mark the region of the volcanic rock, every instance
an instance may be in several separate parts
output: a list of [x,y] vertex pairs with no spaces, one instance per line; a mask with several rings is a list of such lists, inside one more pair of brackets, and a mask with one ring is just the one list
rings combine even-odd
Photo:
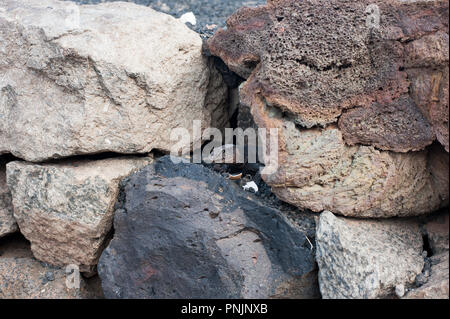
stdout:
[[431,144],[435,139],[435,135],[432,130],[431,126],[409,97],[397,99],[390,104],[382,105],[374,102],[370,107],[358,107],[350,110],[342,115],[339,121],[339,128],[341,129],[345,142],[349,145],[355,145],[359,144],[368,145],[372,145],[381,150],[391,150],[397,152],[419,151]]
[[[411,78],[411,87],[410,85],[411,96],[415,101],[421,111],[432,125],[438,141],[444,146],[447,152],[449,152],[449,93],[448,89],[449,79],[449,70],[447,66],[442,71],[436,70],[412,69],[408,70],[409,77]],[[447,37],[447,46],[448,44],[448,35]]]
[[[212,54],[222,58],[229,68],[247,80],[240,90],[244,123],[247,106],[258,128],[278,128],[278,170],[273,174],[263,174],[263,178],[279,198],[302,209],[310,209],[316,212],[329,210],[342,215],[360,217],[385,217],[418,215],[430,213],[448,205],[448,166],[440,173],[436,167],[444,155],[435,155],[435,147],[428,147],[439,136],[448,135],[448,97],[448,75],[448,42],[448,1],[415,2],[385,1],[306,1],[278,0],[257,8],[241,8],[227,22],[227,29],[218,31],[207,43]],[[382,21],[381,25],[369,26],[366,9],[378,5]],[[428,78],[418,81],[420,77],[429,73],[443,75],[438,79]]]
[[157,162],[132,175],[123,182],[120,204],[115,214],[114,224],[115,236],[100,258],[98,270],[106,298],[312,298],[318,296],[314,257],[314,219],[308,215],[299,214],[295,224],[278,210],[261,204],[252,194],[245,192],[237,185],[203,166],[192,164],[173,164],[169,157],[164,157]]
[[[207,43],[211,53],[222,58],[232,70],[248,80],[243,94],[260,94],[268,104],[277,106],[284,112],[291,114],[297,123],[308,128],[317,125],[324,125],[335,122],[344,110],[358,107],[369,117],[378,104],[388,105],[389,113],[381,112],[381,119],[373,119],[370,128],[375,134],[374,146],[378,142],[377,135],[382,135],[386,139],[384,147],[394,151],[400,147],[398,139],[408,139],[403,151],[420,149],[432,142],[436,134],[448,150],[448,141],[443,140],[448,134],[448,117],[441,116],[448,112],[448,1],[436,1],[404,4],[399,1],[308,1],[278,0],[268,2],[267,6],[255,8],[242,8],[227,21],[227,29],[218,31]],[[367,10],[376,4],[383,23],[371,28],[368,22]],[[350,143],[361,138],[363,143],[368,139],[359,136],[360,127],[342,124],[353,138]],[[435,77],[417,81],[417,76],[434,71]],[[386,115],[400,122],[397,126],[386,119]],[[413,130],[408,137],[403,130],[406,125]],[[417,107],[423,111],[433,127],[423,116],[419,116]],[[407,98],[410,90],[416,103]],[[413,94],[426,90],[427,95]],[[398,137],[392,135],[399,134],[404,136]],[[356,136],[351,135],[356,130]]]

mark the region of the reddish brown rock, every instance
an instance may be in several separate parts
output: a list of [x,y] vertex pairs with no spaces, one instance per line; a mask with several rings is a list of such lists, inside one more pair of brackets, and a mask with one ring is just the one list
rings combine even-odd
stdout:
[[314,258],[314,245],[307,236],[315,233],[313,217],[297,212],[295,225],[280,210],[259,204],[253,195],[245,192],[236,184],[201,165],[186,163],[174,164],[167,155],[132,175],[122,183],[120,198],[114,218],[114,237],[100,258],[98,269],[106,298],[150,298],[155,299],[178,298],[217,298],[221,299],[236,298],[293,298],[297,299],[317,297],[317,276]]
[[420,110],[432,125],[434,133],[439,141],[445,148],[448,153],[449,151],[449,70],[448,66],[439,70],[432,69],[432,70],[420,68],[408,70],[408,74],[411,80],[410,88],[411,96]]
[[[217,32],[207,43],[212,54],[221,57],[231,70],[248,79],[240,91],[242,105],[249,107],[257,127],[278,129],[278,169],[274,174],[262,176],[279,198],[298,207],[318,211],[329,210],[345,216],[371,217],[415,216],[432,212],[448,205],[448,169],[443,166],[443,155],[435,156],[434,148],[426,149],[437,137],[444,146],[443,136],[448,135],[448,99],[443,85],[449,80],[445,70],[448,65],[445,40],[448,33],[448,2],[439,0],[426,2],[307,0],[303,1],[279,0],[258,8],[242,8],[228,20],[228,28]],[[382,17],[379,27],[370,27],[365,12],[369,4],[377,4]],[[420,76],[442,72],[442,78],[436,80]]]
[[301,208],[306,208],[316,212],[333,209],[335,213],[346,216],[372,218],[398,217],[413,216],[430,213],[448,205],[448,187],[440,189],[439,176],[433,175],[426,150],[409,154],[395,153],[376,150],[371,146],[346,146],[341,133],[337,128],[318,129],[299,131],[289,122],[284,122],[282,132],[289,143],[279,156],[283,158],[277,172],[273,175],[263,176],[277,196],[282,200]]
[[411,96],[415,101],[421,111],[432,125],[434,133],[441,144],[445,146],[447,153],[449,150],[449,91],[449,45],[448,26],[446,31],[439,31],[425,36],[409,43],[405,47],[407,72],[411,82],[410,89]]
[[[448,155],[438,143],[428,150],[406,153],[396,153],[389,151],[380,151],[371,146],[356,145],[351,147],[345,143],[342,133],[334,124],[324,128],[302,129],[277,109],[266,104],[260,93],[252,94],[243,94],[242,102],[246,105],[252,105],[252,114],[255,121],[260,127],[277,128],[279,137],[278,168],[274,174],[263,174],[264,180],[272,187],[272,191],[282,200],[303,209],[309,209],[315,212],[329,210],[340,215],[356,217],[375,218],[415,216],[432,212],[447,206],[449,201],[448,188]],[[243,87],[241,92],[253,91],[250,80]]]
[[[319,0],[315,1],[271,0],[265,7],[239,9],[227,22],[227,29],[218,31],[208,43],[210,51],[223,59],[228,66],[242,77],[248,78],[248,89],[244,94],[260,94],[266,102],[292,115],[296,123],[308,128],[335,122],[345,109],[360,108],[355,115],[363,112],[367,118],[373,115],[374,101],[388,108],[371,121],[372,129],[361,136],[363,128],[357,125],[346,127],[345,138],[352,136],[348,143],[367,143],[385,149],[403,152],[422,149],[437,137],[448,148],[448,91],[443,85],[449,82],[444,70],[448,67],[448,1],[435,1],[407,3],[398,1],[357,1]],[[368,5],[378,5],[381,16],[379,27],[371,27],[366,12]],[[421,82],[416,78],[425,72],[436,72],[441,75],[441,79],[430,81],[424,78]],[[409,92],[416,103],[397,102],[408,100]],[[416,102],[426,119],[419,117]],[[413,93],[424,90],[431,91],[425,95]],[[391,122],[400,122],[396,128]],[[403,126],[410,127],[407,131],[403,130]]]
[[383,105],[378,103],[374,103],[368,108],[360,107],[350,110],[342,115],[339,121],[339,127],[347,144],[352,145],[360,144],[371,145],[383,150],[390,150],[398,152],[418,151],[423,149],[434,141],[435,136],[432,130],[431,126],[423,115],[416,107],[414,102],[408,97],[402,97],[388,104]]
[[445,31],[439,31],[426,35],[414,41],[410,42],[405,46],[406,56],[406,61],[405,66],[408,68],[436,68],[448,65],[449,59],[449,39],[448,30]]

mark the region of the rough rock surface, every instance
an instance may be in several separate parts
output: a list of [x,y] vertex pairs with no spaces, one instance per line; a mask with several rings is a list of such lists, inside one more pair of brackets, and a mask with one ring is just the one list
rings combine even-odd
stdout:
[[20,158],[35,162],[81,154],[94,154],[107,151],[125,154],[147,153],[154,149],[169,151],[174,142],[170,140],[171,129],[179,127],[191,129],[194,120],[201,120],[204,127],[222,127],[228,118],[222,106],[227,95],[227,89],[216,69],[211,71],[213,62],[202,55],[202,41],[200,36],[172,17],[141,6],[128,3],[108,3],[92,6],[77,6],[73,3],[50,0],[1,0],[0,5],[0,120],[0,154],[9,152]]
[[112,227],[114,211],[114,204],[118,197],[120,180],[136,170],[151,163],[151,158],[117,158],[94,161],[85,160],[69,161],[53,164],[35,164],[15,161],[7,164],[7,182],[12,194],[15,217],[22,233],[31,243],[31,248],[35,257],[40,260],[56,266],[65,266],[71,264],[79,265],[82,272],[92,272],[105,245],[105,239]]
[[448,205],[448,166],[440,165],[435,170],[435,165],[443,163],[434,157],[447,157],[446,153],[432,150],[405,154],[380,151],[371,146],[346,146],[341,131],[332,126],[322,129],[299,130],[292,122],[285,121],[280,124],[286,143],[279,156],[281,164],[276,173],[265,177],[273,192],[281,199],[296,206],[318,212],[329,210],[341,215],[357,217],[377,218],[419,215],[435,211]]
[[[218,27],[224,27],[226,19],[236,10],[243,6],[255,6],[265,4],[267,0],[127,0],[130,2],[147,6],[159,11],[167,13],[179,19],[184,14],[191,12],[196,16],[196,25],[187,24],[193,29],[204,37],[210,37]],[[124,1],[122,0],[71,0],[78,3],[87,4],[94,4],[102,2]]]
[[80,276],[80,288],[68,288],[66,284],[67,275],[64,269],[50,266],[38,261],[32,257],[29,245],[24,239],[16,238],[12,239],[8,238],[6,243],[4,238],[0,244],[0,299],[84,299],[101,298],[103,296],[98,278],[86,279]]
[[277,128],[279,136],[278,169],[276,173],[262,176],[271,187],[273,192],[281,199],[300,208],[320,212],[327,209],[341,215],[359,217],[377,217],[412,216],[430,213],[448,205],[449,175],[448,153],[438,144],[434,144],[423,151],[407,153],[394,153],[390,151],[381,151],[372,146],[357,145],[351,146],[346,144],[341,130],[335,125],[329,125],[325,128],[302,129],[289,117],[284,116],[277,108],[269,106],[255,96],[248,104],[253,105],[252,113],[253,117],[260,127]]
[[391,150],[397,152],[419,151],[423,149],[434,141],[435,135],[432,130],[431,126],[409,97],[404,98],[400,98],[389,104],[382,105],[378,103],[374,103],[369,107],[360,107],[352,109],[342,115],[340,119],[339,123],[345,142],[350,145],[355,145],[359,144],[368,145],[372,145],[381,150]]
[[430,247],[434,255],[440,254],[444,252],[448,253],[449,249],[449,213],[447,207],[446,212],[436,215],[430,216],[429,220],[425,223],[424,228],[424,233],[427,235]]
[[148,166],[124,180],[120,203],[115,214],[114,224],[115,232],[114,237],[100,258],[98,270],[106,298],[310,298],[318,296],[314,257],[312,238],[310,234],[314,234],[314,219],[307,215],[297,216],[297,224],[293,224],[277,210],[260,204],[253,195],[244,192],[235,184],[203,166],[192,164],[173,164],[169,157],[164,157],[152,165]]
[[402,285],[406,287],[413,284],[417,275],[421,273],[424,266],[424,259],[422,255],[423,242],[418,225],[412,221],[390,220],[383,220],[373,221],[349,219],[335,216],[330,212],[323,212],[317,226],[316,242],[317,246],[316,257],[319,267],[319,280],[322,297],[326,299],[370,299],[387,297],[393,294],[396,286]]
[[[212,54],[221,57],[231,70],[248,79],[242,95],[258,95],[268,103],[291,115],[297,123],[307,128],[336,122],[344,110],[358,107],[365,117],[373,117],[369,129],[376,134],[369,140],[374,145],[380,144],[379,138],[383,137],[382,148],[393,150],[400,148],[404,151],[420,149],[432,142],[436,133],[440,133],[440,140],[448,148],[448,142],[441,137],[448,135],[448,120],[439,115],[448,111],[448,77],[443,76],[448,68],[448,1],[438,1],[405,4],[400,1],[373,1],[311,0],[305,1],[284,0],[268,1],[267,6],[255,8],[242,8],[227,20],[227,30],[219,30],[207,43]],[[415,81],[414,71],[427,72],[433,71],[441,77],[416,87],[416,91],[431,87],[431,94],[420,96],[421,102],[409,98],[410,83]],[[352,136],[351,143],[357,141],[368,142],[360,127],[344,121],[340,126],[347,136]],[[381,17],[381,23],[374,25],[370,23],[367,10],[377,4]],[[433,130],[425,117],[419,116],[417,107],[427,110]],[[378,104],[387,105],[390,112],[377,112]],[[405,127],[411,128],[411,134],[404,134]],[[407,144],[398,144],[406,138]],[[388,119],[395,119],[398,123],[393,123]]]
[[6,180],[6,160],[0,157],[0,238],[8,234],[13,233],[18,230],[16,222],[13,215],[13,208],[12,203],[11,194],[7,185]]
[[[241,103],[249,108],[257,127],[278,128],[278,170],[275,174],[262,176],[279,198],[291,204],[318,212],[329,210],[342,215],[360,217],[388,217],[426,214],[448,205],[448,164],[441,173],[435,166],[442,162],[443,155],[431,155],[437,152],[434,146],[428,149],[437,136],[448,136],[448,88],[448,40],[448,1],[411,2],[389,1],[312,1],[279,0],[268,2],[267,6],[256,8],[242,8],[227,21],[227,29],[218,31],[207,43],[211,53],[223,59],[230,69],[247,79],[241,90]],[[382,22],[379,27],[368,27],[366,9],[369,4],[377,4],[380,10]],[[448,145],[439,137],[440,142],[448,149]]]
[[[449,70],[448,63],[449,41],[448,30],[445,32],[438,32],[434,35],[426,36],[419,40],[411,42],[408,46],[414,47],[418,57],[422,57],[422,63],[419,61],[414,61],[407,70],[408,76],[411,82],[410,89],[410,93],[416,104],[431,124],[438,140],[445,148],[449,153]],[[438,66],[447,63],[444,67]]]
[[426,283],[422,286],[409,292],[405,297],[405,299],[449,299],[449,252],[447,252],[431,257],[432,263],[434,264],[431,269],[431,275]]

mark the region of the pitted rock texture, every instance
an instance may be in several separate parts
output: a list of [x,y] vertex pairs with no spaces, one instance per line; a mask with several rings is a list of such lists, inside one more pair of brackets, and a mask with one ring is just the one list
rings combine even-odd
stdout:
[[[368,107],[360,107],[352,109],[342,115],[339,121],[339,128],[341,129],[345,142],[350,145],[355,145],[359,144],[368,145],[372,145],[381,150],[391,150],[397,152],[419,151],[431,144],[435,139],[435,135],[432,130],[431,126],[409,97],[405,97],[396,100],[389,104],[381,105],[383,104],[375,103]],[[379,127],[383,127],[382,131]]]
[[7,161],[0,157],[0,238],[4,236],[17,231],[18,230],[16,222],[13,215],[13,210],[11,194],[7,185],[6,178],[6,165]]
[[[448,117],[441,116],[448,112],[448,1],[438,1],[408,3],[397,1],[310,0],[306,1],[282,0],[269,0],[267,6],[255,8],[242,8],[229,18],[226,30],[219,30],[207,43],[212,54],[221,57],[231,70],[248,79],[242,91],[243,100],[253,100],[253,94],[291,116],[296,123],[307,128],[319,125],[323,126],[337,121],[344,110],[359,107],[364,116],[371,117],[375,109],[387,106],[388,111],[379,112],[371,121],[371,137],[367,139],[360,125],[341,125],[341,129],[346,131],[345,137],[352,137],[348,142],[368,143],[385,149],[403,152],[422,149],[436,138],[448,149]],[[380,27],[371,27],[366,10],[373,4],[377,4],[381,15]],[[405,133],[405,127],[411,128],[411,133]],[[418,110],[425,113],[419,117]]]
[[349,146],[345,144],[342,133],[337,127],[329,126],[323,129],[312,129],[306,130],[298,129],[293,122],[282,119],[269,118],[268,113],[263,113],[264,119],[272,123],[277,123],[283,139],[280,147],[278,171],[274,174],[263,176],[272,189],[273,193],[282,200],[296,206],[318,212],[330,210],[339,215],[370,218],[385,218],[397,216],[405,217],[426,214],[447,206],[449,201],[448,155],[440,145],[425,151],[404,154],[380,151],[371,146]]
[[319,267],[319,279],[321,295],[325,299],[374,299],[392,296],[396,286],[402,285],[406,287],[411,286],[424,267],[424,259],[422,255],[422,237],[418,226],[415,222],[406,220],[382,220],[374,221],[351,219],[337,217],[330,212],[323,212],[317,226],[316,242],[317,246],[316,257]]
[[113,152],[125,154],[147,153],[154,149],[169,151],[175,142],[170,140],[171,129],[179,127],[190,129],[194,120],[201,120],[204,127],[222,127],[228,119],[223,104],[227,96],[227,88],[210,60],[202,55],[202,41],[200,36],[172,17],[141,6],[128,3],[107,3],[96,5],[77,6],[73,3],[50,0],[1,0],[0,5],[0,96],[0,153],[11,153],[20,158],[33,162],[82,154],[94,154],[102,152]]
[[[299,1],[282,0],[268,2],[267,6],[254,9],[244,8],[235,13],[228,21],[228,29],[219,31],[208,42],[209,51],[223,59],[231,69],[247,79],[240,91],[240,103],[249,109],[258,128],[278,128],[278,169],[273,175],[263,174],[263,178],[279,198],[300,208],[320,212],[327,209],[341,215],[370,218],[419,215],[430,213],[448,205],[448,166],[443,165],[447,156],[433,142],[438,131],[446,126],[434,124],[446,122],[445,112],[438,115],[436,110],[448,110],[445,75],[438,80],[429,78],[416,82],[421,74],[445,72],[448,67],[448,53],[445,38],[448,33],[448,2],[440,1],[405,3],[394,1],[375,2],[381,10],[382,22],[379,29],[367,27],[365,10],[368,4],[363,1]],[[431,87],[431,92],[419,93],[426,87]],[[436,39],[433,45],[429,37]]]
[[20,228],[21,233],[31,242],[31,248],[34,255],[37,259],[56,266],[78,265],[81,271],[91,273],[94,269],[105,245],[105,240],[112,226],[114,213],[114,204],[118,197],[120,180],[151,162],[151,158],[118,158],[95,161],[82,160],[57,163],[35,164],[15,161],[7,164],[7,182],[12,194],[14,210],[14,216]]
[[202,166],[194,164],[174,164],[169,157],[164,157],[152,165],[148,166],[124,180],[120,204],[115,214],[114,224],[115,234],[107,249],[103,253],[97,266],[106,298],[309,298],[318,297],[313,245],[314,221],[310,215],[302,214],[297,216],[297,224],[293,223],[277,210],[263,205],[252,195],[218,174]]

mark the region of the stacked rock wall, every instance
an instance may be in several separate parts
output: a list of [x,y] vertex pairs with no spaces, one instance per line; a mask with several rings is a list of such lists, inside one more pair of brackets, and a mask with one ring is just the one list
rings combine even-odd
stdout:
[[[279,168],[275,174],[263,176],[277,196],[294,205],[318,212],[329,210],[342,215],[360,217],[379,217],[408,216],[426,214],[448,205],[448,186],[435,182],[448,174],[448,167],[443,171],[433,169],[431,157],[448,158],[448,123],[448,4],[444,1],[405,3],[398,1],[301,1],[268,1],[267,6],[241,9],[228,19],[228,28],[217,32],[208,43],[210,51],[224,60],[231,69],[247,80],[241,91],[241,103],[249,107],[257,125],[261,127],[270,127],[279,129]],[[379,24],[371,26],[365,10],[375,3],[381,16]],[[436,139],[446,148],[446,152],[428,148]],[[435,74],[425,79],[424,74]]]
[[[208,59],[201,54],[201,38],[182,23],[167,15],[132,4],[108,3],[97,6],[80,6],[77,12],[70,11],[72,7],[67,3],[49,0],[47,10],[42,10],[42,1],[8,1],[4,0],[0,14],[0,40],[3,46],[0,57],[2,74],[1,80],[0,110],[3,115],[0,119],[0,153],[10,152],[17,157],[36,162],[48,159],[105,152],[114,152],[124,154],[147,153],[155,149],[169,152],[173,144],[170,140],[170,130],[177,127],[192,128],[193,120],[203,120],[204,127],[224,125],[227,118],[215,110],[226,96],[226,88],[217,72],[210,70]],[[69,23],[73,15],[79,19],[78,24]]]
[[[81,298],[89,295],[65,288],[65,266],[77,267],[86,276],[95,276],[98,259],[111,238],[115,206],[119,193],[119,184],[122,179],[152,162],[152,151],[168,153],[176,142],[170,139],[170,132],[177,127],[191,129],[194,120],[201,120],[203,127],[225,127],[228,121],[227,104],[228,89],[210,58],[202,55],[202,41],[199,35],[175,18],[148,8],[126,3],[108,3],[95,6],[77,6],[73,3],[50,0],[15,1],[1,0],[0,5],[0,154],[6,154],[0,160],[0,238],[19,230],[30,243],[33,255],[17,259],[0,258],[0,296],[8,298]],[[18,284],[27,282],[21,290],[11,289],[13,283]],[[49,270],[53,275],[52,280],[40,281]],[[179,147],[190,147],[194,141],[188,141]],[[53,290],[42,294],[42,289]]]
[[[179,20],[146,7],[122,2],[80,6],[55,0],[0,0],[0,298],[277,298],[448,298],[449,108],[448,1],[355,0],[268,0],[266,5],[241,8],[206,42]],[[214,149],[211,155],[222,158],[224,149],[236,150],[226,165],[175,164],[169,156],[159,157],[172,151],[171,131],[180,127],[192,132],[194,120],[202,121],[201,130],[210,127],[221,129],[237,124],[255,128],[278,128],[278,167],[274,173],[255,172],[255,166],[235,162],[238,150],[233,144]],[[194,150],[200,136],[193,134],[193,139],[177,141],[177,147]],[[66,279],[77,273],[68,271],[81,270],[80,287],[71,287]],[[244,184],[253,179],[254,188]]]
[[[278,129],[278,168],[275,173],[263,174],[263,178],[279,198],[301,209],[322,213],[317,224],[317,258],[321,293],[323,298],[364,298],[405,297],[448,298],[448,276],[441,275],[448,265],[448,249],[438,258],[441,251],[435,249],[423,250],[428,244],[428,231],[419,231],[420,218],[392,220],[387,218],[428,215],[448,206],[449,196],[448,113],[448,72],[449,68],[448,35],[448,1],[423,1],[269,0],[267,5],[256,8],[241,8],[227,20],[227,29],[220,29],[208,42],[209,51],[223,60],[230,69],[246,80],[239,92],[243,122],[247,123],[248,111],[257,127]],[[430,277],[435,267],[435,276]]]

